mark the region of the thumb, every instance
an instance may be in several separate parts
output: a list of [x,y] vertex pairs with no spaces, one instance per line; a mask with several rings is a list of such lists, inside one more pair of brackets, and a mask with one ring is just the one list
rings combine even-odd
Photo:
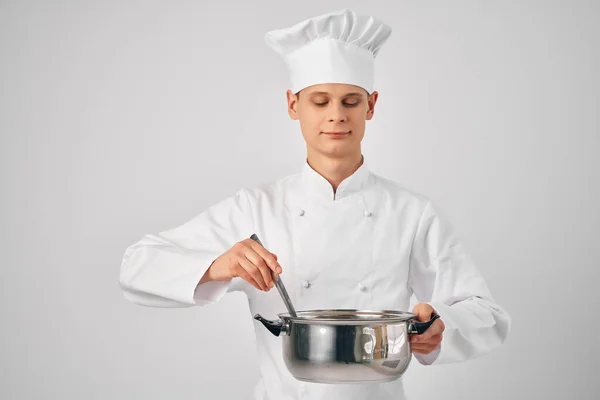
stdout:
[[413,309],[413,313],[416,314],[416,319],[420,322],[426,322],[430,320],[432,316],[432,314],[435,310],[428,304],[422,303],[418,303]]

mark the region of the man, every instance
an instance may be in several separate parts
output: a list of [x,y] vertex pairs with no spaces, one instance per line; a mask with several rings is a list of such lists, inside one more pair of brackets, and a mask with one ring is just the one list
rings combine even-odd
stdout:
[[[440,315],[426,332],[411,338],[414,357],[424,365],[463,361],[489,353],[504,342],[510,329],[510,317],[494,301],[484,281],[451,227],[427,197],[404,188],[369,171],[361,150],[366,121],[372,119],[378,95],[373,89],[373,64],[378,51],[391,34],[391,28],[374,17],[358,15],[347,9],[311,18],[288,28],[269,32],[266,37],[268,44],[284,58],[290,71],[292,87],[287,93],[289,116],[299,122],[307,147],[307,155],[302,172],[256,188],[245,189],[209,208],[185,224],[157,235],[147,235],[127,249],[122,264],[120,281],[126,298],[137,304],[159,307],[204,306],[218,301],[229,291],[243,291],[248,297],[251,313],[273,316],[286,311],[278,293],[273,288],[272,272],[282,274],[293,304],[297,310],[330,309],[407,310],[412,293],[421,302],[412,310],[420,321],[428,321],[434,312]],[[255,322],[261,379],[255,390],[255,399],[401,399],[404,395],[402,379],[387,383],[342,385],[307,383],[294,379],[283,363],[280,340]],[[257,234],[263,245],[249,239],[253,232]]]

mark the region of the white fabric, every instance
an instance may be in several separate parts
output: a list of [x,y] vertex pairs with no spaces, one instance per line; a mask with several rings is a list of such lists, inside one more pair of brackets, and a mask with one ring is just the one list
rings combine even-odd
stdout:
[[274,336],[252,317],[257,313],[269,319],[276,319],[278,313],[287,312],[276,288],[266,293],[237,278],[227,282],[197,283],[215,258],[236,243],[256,233],[266,248],[277,255],[284,270],[282,276],[296,310],[336,308],[408,310],[411,294],[415,294],[419,302],[429,303],[437,310],[446,326],[441,349],[426,356],[413,354],[422,365],[439,364],[463,361],[487,354],[504,342],[510,329],[510,316],[495,303],[482,277],[448,222],[428,198],[368,171],[365,162],[356,172],[341,183],[335,196],[329,183],[305,162],[303,171],[260,187],[239,190],[236,194],[207,209],[183,225],[156,235],[147,235],[127,249],[122,262],[120,282],[127,299],[138,304],[156,307],[175,307],[202,306],[219,301],[227,292],[242,291],[247,295],[251,312],[247,322],[255,326],[261,379],[255,387],[255,399],[366,400],[405,399],[402,379],[382,384],[331,385],[299,382],[287,371],[282,357],[281,338]]
[[266,32],[265,42],[284,59],[289,70],[292,92],[295,93],[309,86],[325,83],[342,83],[363,87],[369,94],[373,92],[374,84],[374,61],[380,49],[391,34],[392,28],[373,16],[358,15],[348,8],[307,19],[290,27]]

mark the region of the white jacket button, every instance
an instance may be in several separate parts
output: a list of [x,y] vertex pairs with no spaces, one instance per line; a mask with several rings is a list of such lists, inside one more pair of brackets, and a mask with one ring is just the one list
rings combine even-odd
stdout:
[[360,291],[365,292],[366,292],[368,288],[365,284],[361,283],[359,286]]
[[372,215],[373,214],[369,211],[364,211],[364,216],[367,217],[371,217]]
[[305,288],[309,288],[311,285],[309,281],[303,281],[303,287]]
[[305,211],[303,210],[299,210],[298,214],[299,216],[303,216],[305,215]]

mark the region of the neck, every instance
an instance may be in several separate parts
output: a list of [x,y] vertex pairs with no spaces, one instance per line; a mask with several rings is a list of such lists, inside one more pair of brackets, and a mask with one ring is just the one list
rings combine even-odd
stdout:
[[307,157],[307,161],[311,168],[313,169],[327,180],[333,187],[334,194],[342,181],[353,174],[363,163],[363,157],[360,151],[356,154],[347,157],[335,158],[330,157],[320,154],[316,154],[309,151]]

